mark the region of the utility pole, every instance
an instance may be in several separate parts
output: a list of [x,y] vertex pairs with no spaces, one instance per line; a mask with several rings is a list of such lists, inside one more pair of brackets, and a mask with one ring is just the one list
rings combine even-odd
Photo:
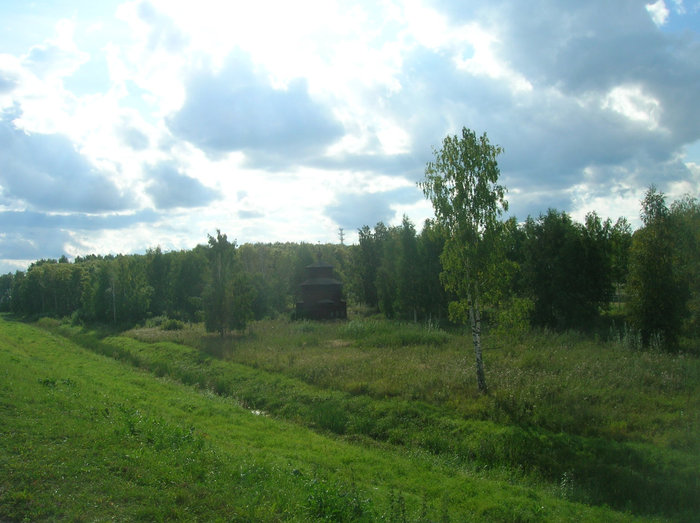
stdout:
[[338,230],[340,242],[341,245],[344,245],[344,230],[341,226]]

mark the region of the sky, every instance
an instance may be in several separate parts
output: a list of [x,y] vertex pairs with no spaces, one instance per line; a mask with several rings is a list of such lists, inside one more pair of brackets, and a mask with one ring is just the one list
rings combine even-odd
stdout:
[[219,229],[238,242],[339,242],[340,227],[346,243],[354,243],[362,225],[399,224],[406,214],[418,228],[434,213],[417,185],[441,140],[468,127],[504,149],[498,160],[512,215],[521,220],[556,208],[581,222],[590,210],[614,221],[622,215],[637,227],[641,197],[652,183],[667,195],[669,202],[684,195],[700,196],[700,0],[531,0],[376,0],[244,1],[183,0],[0,0],[0,274],[24,268],[36,259],[93,254],[141,253],[158,246],[165,251],[193,248]]

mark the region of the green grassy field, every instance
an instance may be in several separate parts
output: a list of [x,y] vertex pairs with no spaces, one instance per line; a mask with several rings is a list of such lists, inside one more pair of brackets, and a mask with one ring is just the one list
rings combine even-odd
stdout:
[[700,365],[696,356],[629,351],[622,343],[595,343],[574,335],[531,334],[514,339],[488,339],[485,354],[490,395],[476,396],[466,337],[432,328],[361,319],[340,323],[292,323],[278,319],[254,323],[245,334],[221,338],[204,334],[199,325],[169,332],[152,326],[118,334],[92,331],[50,320],[31,325],[0,319],[0,521],[66,520],[415,521],[564,521],[693,520],[699,512],[700,446]]

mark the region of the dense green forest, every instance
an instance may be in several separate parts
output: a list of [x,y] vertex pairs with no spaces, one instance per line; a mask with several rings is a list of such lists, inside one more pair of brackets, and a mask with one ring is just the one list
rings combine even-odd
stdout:
[[[334,265],[351,305],[403,320],[445,324],[450,321],[449,304],[454,298],[440,280],[444,275],[441,259],[449,235],[437,221],[427,220],[419,233],[408,217],[398,226],[377,225],[361,227],[357,245],[288,243],[238,245],[219,232],[191,250],[163,252],[157,247],[142,255],[91,256],[36,261],[26,270],[0,276],[0,308],[24,317],[71,317],[76,322],[100,322],[125,326],[167,318],[174,329],[182,322],[205,321],[209,330],[221,332],[244,328],[249,320],[290,314],[306,266],[320,258]],[[503,255],[484,314],[487,325],[512,328],[543,327],[559,331],[574,330],[619,334],[623,330],[640,344],[658,344],[673,349],[685,340],[700,336],[700,203],[689,195],[668,205],[663,194],[650,187],[641,205],[642,226],[633,233],[624,217],[613,222],[592,212],[579,224],[566,213],[553,209],[519,223],[513,217],[504,222],[498,242]]]

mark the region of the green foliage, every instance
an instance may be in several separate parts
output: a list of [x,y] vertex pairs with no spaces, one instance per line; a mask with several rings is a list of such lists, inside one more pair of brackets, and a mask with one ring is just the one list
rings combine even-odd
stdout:
[[233,267],[236,244],[228,242],[226,235],[217,230],[217,237],[208,236],[209,248],[208,254],[209,258],[209,278],[203,293],[203,299],[205,319],[205,326],[208,332],[217,332],[223,337],[227,329],[229,329],[232,318],[232,308],[233,286],[230,282]]
[[375,521],[376,517],[373,511],[371,499],[362,497],[354,488],[344,485],[314,478],[307,483],[309,493],[306,499],[306,507],[309,516],[317,520],[340,522],[350,522]]
[[[441,332],[442,344],[430,345],[431,328],[425,327],[425,341],[408,344],[383,344],[390,331],[418,330],[420,326],[375,320],[343,323],[289,323],[278,320],[252,324],[248,336],[222,341],[213,358],[201,350],[157,340],[173,336],[192,345],[220,339],[206,336],[202,330],[172,333],[156,330],[133,331],[133,335],[150,337],[147,343],[124,337],[98,338],[73,327],[44,322],[45,327],[68,335],[85,346],[160,375],[232,398],[251,409],[361,442],[402,447],[416,460],[423,452],[435,457],[435,463],[453,463],[459,470],[493,479],[505,477],[525,487],[541,485],[564,498],[594,504],[604,504],[643,515],[665,514],[673,520],[687,519],[698,508],[693,486],[697,480],[700,420],[698,413],[700,366],[696,357],[627,350],[618,340],[602,346],[572,334],[529,333],[505,347],[493,348],[486,337],[490,380],[494,385],[490,396],[479,396],[465,388],[462,350],[464,336]],[[507,506],[529,514],[529,507],[509,500]],[[485,505],[470,510],[491,514],[493,507]],[[61,381],[51,374],[38,375],[55,379],[55,388],[61,388]],[[418,513],[416,504],[405,513]]]
[[485,133],[479,139],[473,131],[463,127],[461,136],[447,136],[443,141],[441,149],[434,151],[435,160],[426,166],[425,179],[420,185],[426,195],[433,204],[438,222],[445,225],[451,235],[456,236],[472,249],[477,247],[478,239],[486,229],[495,227],[502,210],[507,210],[507,202],[505,198],[505,187],[497,184],[500,173],[496,159],[503,151],[501,147],[491,145]]
[[170,287],[167,293],[168,314],[172,317],[178,317],[188,321],[194,321],[197,317],[198,313],[203,310],[202,297],[205,281],[207,262],[205,251],[202,246],[189,251],[172,252],[166,255],[169,259],[169,273],[168,280]]
[[674,265],[682,286],[687,289],[684,320],[681,333],[691,338],[700,338],[700,204],[697,199],[686,196],[672,203],[670,213],[674,242]]
[[172,331],[183,330],[185,326],[183,322],[179,320],[175,319],[168,319],[162,323],[161,327],[163,330]]
[[665,346],[675,348],[678,342],[689,299],[694,295],[696,301],[698,288],[696,281],[698,274],[698,232],[694,226],[700,223],[698,206],[690,204],[687,212],[679,211],[672,215],[665,203],[665,196],[652,186],[647,192],[643,201],[641,216],[645,226],[633,234],[630,255],[630,270],[626,289],[629,295],[628,312],[631,323],[641,334],[643,343],[647,345],[655,337],[661,337]]
[[447,136],[439,150],[434,150],[434,161],[427,164],[424,179],[419,185],[433,206],[437,220],[445,229],[448,236],[441,258],[443,272],[441,276],[445,289],[456,296],[449,309],[451,319],[464,322],[469,318],[471,324],[475,354],[477,383],[480,392],[487,392],[481,352],[481,316],[483,301],[492,296],[492,282],[502,280],[503,272],[500,267],[506,262],[502,248],[503,226],[499,219],[503,211],[507,211],[508,205],[505,195],[506,189],[497,183],[500,173],[496,158],[503,151],[500,146],[491,145],[485,132],[479,139],[470,129],[463,128],[461,138],[457,136]]
[[253,316],[254,288],[249,277],[241,272],[236,261],[236,244],[228,242],[226,235],[217,230],[217,238],[209,236],[209,278],[203,293],[203,299],[205,322],[205,326],[208,332],[218,332],[222,338],[228,329],[242,330],[246,328],[247,323]]
[[7,273],[9,274],[0,275],[0,312],[11,312],[12,296],[12,292],[14,276],[12,273]]
[[378,307],[378,295],[376,286],[377,280],[377,270],[380,264],[381,255],[378,248],[375,234],[373,234],[369,226],[366,225],[358,230],[359,243],[357,247],[353,252],[353,261],[355,277],[355,291],[360,301],[370,306],[374,307]]
[[379,347],[394,348],[415,345],[442,346],[448,342],[449,336],[445,331],[435,328],[426,328],[422,325],[410,324],[399,324],[399,326],[384,321],[370,320],[361,321],[353,320],[340,327],[340,334],[357,342],[360,346],[381,348]]
[[598,317],[600,309],[608,306],[613,294],[611,262],[612,242],[611,237],[613,228],[609,220],[602,222],[594,212],[587,215],[585,225],[574,223],[567,213],[550,209],[546,215],[542,215],[536,220],[529,217],[524,226],[525,237],[522,245],[524,256],[522,267],[524,288],[534,303],[533,324],[563,330],[574,328],[590,328]]
[[418,244],[415,227],[405,214],[399,230],[399,245],[396,264],[397,285],[396,300],[398,310],[402,311],[404,316],[412,317],[417,322],[418,311],[420,300],[420,269],[418,251]]
[[494,336],[500,343],[507,344],[520,342],[530,331],[530,320],[534,306],[533,302],[527,298],[521,298],[513,296],[499,307],[496,311],[495,326],[492,332]]
[[[188,251],[163,252],[157,247],[142,255],[94,256],[35,261],[28,270],[0,276],[0,309],[28,318],[69,317],[77,324],[102,323],[118,327],[131,326],[159,316],[187,322],[203,322],[221,335],[231,330],[244,330],[248,322],[290,313],[307,265],[319,257],[331,263],[343,282],[350,311],[367,316],[381,312],[387,318],[446,326],[448,317],[457,323],[471,323],[478,342],[481,319],[495,332],[512,332],[524,329],[522,304],[529,303],[529,319],[535,327],[605,333],[625,310],[630,326],[619,325],[620,333],[633,344],[641,337],[640,346],[662,346],[693,350],[700,333],[700,212],[697,200],[687,195],[667,208],[663,194],[651,190],[641,212],[646,224],[632,236],[629,224],[621,218],[615,224],[591,211],[583,223],[575,223],[566,213],[550,209],[546,214],[519,225],[514,217],[502,223],[498,216],[506,204],[504,188],[497,184],[498,168],[494,158],[502,151],[465,129],[460,137],[448,137],[435,162],[428,164],[422,189],[438,203],[435,220],[426,220],[420,233],[406,216],[399,227],[377,223],[374,230],[365,225],[359,232],[359,245],[318,245],[287,243],[234,245],[218,230],[217,237]],[[477,199],[484,198],[483,220],[495,208],[495,214],[482,223],[472,222],[455,229],[460,213],[476,212]],[[480,157],[479,148],[486,145],[493,149]],[[439,181],[438,167],[445,168],[445,180]],[[448,181],[447,176],[462,177],[460,183]],[[467,209],[449,208],[449,201]],[[491,190],[491,201],[484,196]]]
[[379,222],[373,232],[367,225],[359,230],[359,245],[354,248],[352,260],[354,277],[351,281],[351,287],[360,301],[371,308],[378,308],[386,317],[415,321],[439,321],[446,316],[446,297],[438,276],[441,272],[440,257],[445,240],[443,230],[428,220],[421,234],[417,235],[414,224],[405,216],[400,227],[388,227]]

